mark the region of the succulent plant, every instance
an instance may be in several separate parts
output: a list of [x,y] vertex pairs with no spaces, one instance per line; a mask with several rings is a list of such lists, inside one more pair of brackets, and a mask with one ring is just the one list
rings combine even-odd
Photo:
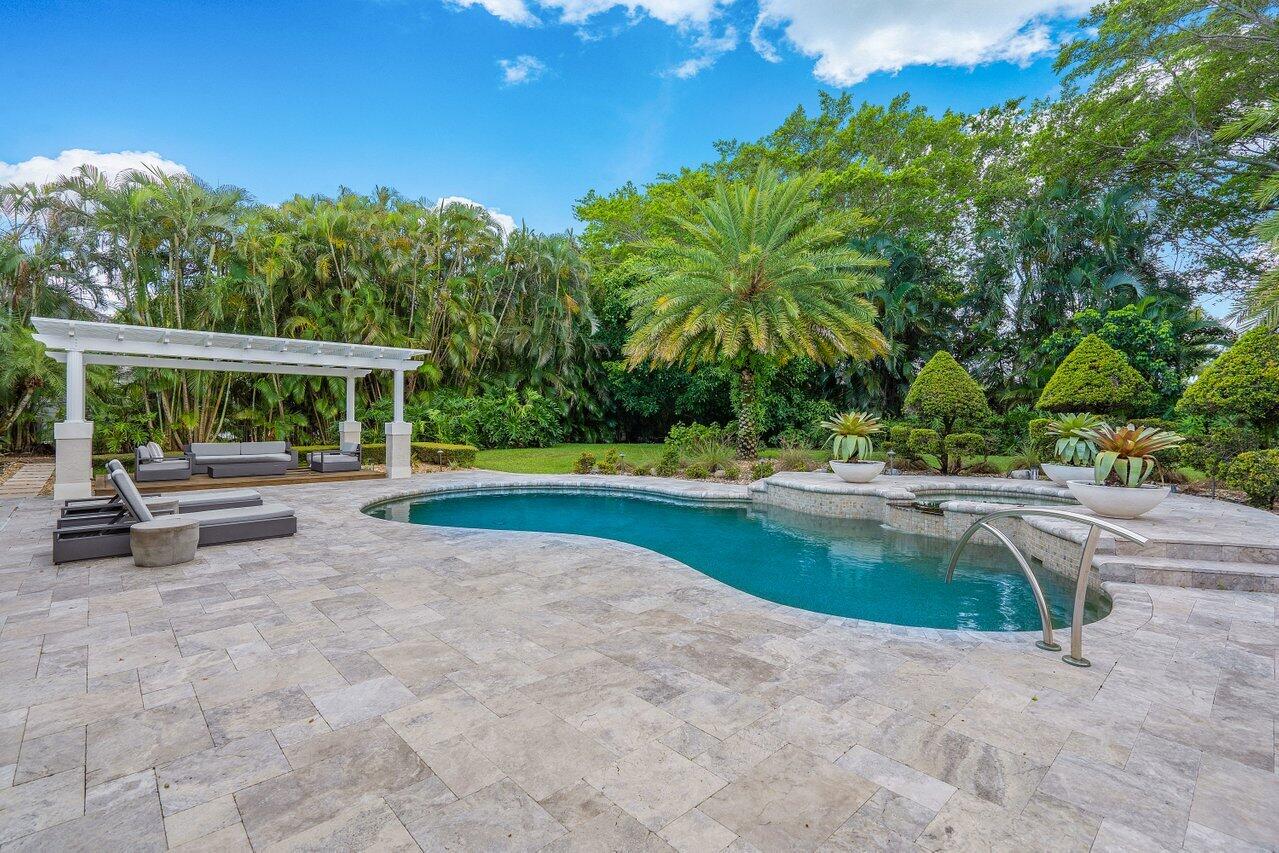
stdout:
[[852,411],[837,415],[833,418],[822,423],[822,427],[831,432],[830,444],[833,456],[837,461],[864,460],[872,453],[873,445],[870,436],[881,431],[878,418],[864,412]]
[[1140,487],[1159,466],[1154,454],[1176,446],[1184,440],[1182,436],[1170,431],[1148,426],[1138,427],[1130,423],[1117,429],[1107,424],[1102,424],[1088,432],[1088,436],[1097,447],[1094,469],[1094,479],[1097,484],[1113,483],[1121,486],[1133,488]]
[[1091,436],[1092,431],[1103,425],[1103,420],[1100,416],[1084,413],[1066,413],[1048,422],[1046,429],[1046,434],[1057,438],[1053,452],[1064,465],[1087,465],[1093,462],[1098,449]]

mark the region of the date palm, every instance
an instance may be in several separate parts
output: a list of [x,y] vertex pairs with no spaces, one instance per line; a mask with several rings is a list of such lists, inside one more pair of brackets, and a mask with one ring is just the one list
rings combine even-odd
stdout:
[[820,212],[812,176],[783,180],[775,171],[762,167],[749,184],[719,180],[709,199],[691,199],[689,213],[672,213],[669,224],[674,237],[645,244],[649,255],[643,266],[646,281],[627,294],[632,313],[625,353],[630,366],[721,363],[736,372],[734,401],[738,422],[738,450],[744,458],[754,458],[758,444],[756,375],[764,366],[803,356],[824,365],[846,358],[865,360],[887,353],[886,341],[875,325],[876,311],[865,296],[877,282],[871,271],[878,263],[845,245],[861,218],[855,213]]

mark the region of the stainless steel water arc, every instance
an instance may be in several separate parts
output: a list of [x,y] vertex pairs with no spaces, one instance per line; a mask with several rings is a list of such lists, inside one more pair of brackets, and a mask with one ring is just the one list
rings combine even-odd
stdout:
[[1007,536],[992,525],[990,521],[1001,518],[1033,515],[1053,517],[1089,525],[1089,531],[1083,546],[1076,583],[1071,626],[1071,645],[1069,654],[1063,656],[1064,662],[1081,667],[1090,666],[1090,662],[1082,656],[1082,631],[1085,599],[1093,560],[1101,530],[1140,545],[1148,544],[1148,538],[1107,520],[1069,510],[1038,507],[1015,507],[988,513],[972,523],[959,540],[953,552],[947,569],[946,580],[950,582],[963,549],[978,530],[987,530],[1009,550],[1027,578],[1041,618],[1043,638],[1035,644],[1041,648],[1056,651],[1061,647],[1053,641],[1051,617],[1043,592],[1023,554]]

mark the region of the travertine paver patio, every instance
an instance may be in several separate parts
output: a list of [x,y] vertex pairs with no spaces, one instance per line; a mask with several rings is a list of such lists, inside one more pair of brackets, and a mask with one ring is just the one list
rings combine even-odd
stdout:
[[[1276,595],[1111,584],[1117,609],[1086,632],[1091,669],[1075,669],[1017,637],[899,628],[814,615],[754,599],[661,556],[622,544],[569,536],[433,529],[371,519],[357,511],[367,499],[412,490],[415,483],[379,481],[287,488],[269,495],[298,508],[300,533],[292,539],[203,549],[192,565],[140,571],[123,558],[53,568],[49,562],[50,500],[0,506],[0,850],[201,848],[620,850],[1261,849],[1279,846],[1279,778],[1276,774]],[[462,472],[419,479],[418,483],[512,481],[515,477]]]

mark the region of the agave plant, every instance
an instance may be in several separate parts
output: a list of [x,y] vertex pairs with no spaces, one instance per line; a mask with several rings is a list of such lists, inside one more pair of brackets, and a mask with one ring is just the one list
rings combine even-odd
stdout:
[[878,418],[865,412],[853,411],[838,415],[831,419],[822,423],[822,427],[831,432],[830,444],[834,458],[839,461],[864,460],[872,453],[873,445],[870,436],[881,431]]
[[1097,450],[1094,468],[1094,481],[1100,485],[1111,483],[1130,488],[1140,487],[1157,468],[1159,464],[1153,454],[1176,446],[1183,441],[1183,437],[1173,432],[1152,427],[1137,427],[1130,423],[1117,429],[1104,423],[1089,431],[1088,437],[1095,443]]
[[1092,432],[1104,425],[1100,416],[1084,413],[1067,413],[1047,423],[1046,434],[1057,437],[1054,453],[1063,464],[1084,466],[1092,463],[1097,452],[1097,448],[1091,436]]

